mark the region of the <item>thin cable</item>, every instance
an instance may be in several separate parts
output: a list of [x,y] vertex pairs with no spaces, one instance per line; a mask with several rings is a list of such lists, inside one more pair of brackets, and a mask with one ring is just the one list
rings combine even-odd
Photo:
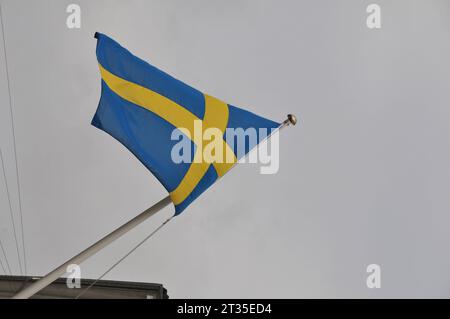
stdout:
[[[16,290],[12,285],[11,281],[7,278],[6,281],[8,281],[9,290],[14,293]],[[5,269],[5,266],[3,266],[3,263],[0,257],[0,265],[2,266],[3,272],[6,274],[4,275],[8,275],[8,274]],[[9,269],[9,274],[11,275],[11,269]],[[6,262],[8,262],[7,260]],[[9,266],[7,267],[9,268]]]
[[[0,147],[0,158],[2,165],[2,169],[4,181],[5,181],[5,185],[9,207],[11,221],[13,228],[14,237],[15,241],[18,260],[19,266],[22,273],[21,261],[20,258],[19,247],[16,233],[16,229],[14,219],[12,208],[11,200],[8,183],[6,173],[3,156],[2,150]],[[10,274],[12,274],[7,257],[7,256],[4,250],[3,245],[1,245],[2,251],[3,251]]]
[[[0,262],[1,268],[2,268],[4,273],[6,274],[4,275],[8,275],[3,264],[2,260],[0,258]],[[14,292],[14,289],[12,285],[11,280],[10,282],[7,278],[7,280],[9,283],[9,287],[11,292]]]
[[[5,280],[7,280],[9,284],[8,284],[10,291],[14,293],[15,291],[14,287],[12,285],[11,281],[7,279]],[[0,257],[0,262],[1,268],[2,268],[4,273],[6,274],[4,275],[8,275],[8,274]],[[5,257],[8,267],[10,277],[11,275],[11,271],[9,267],[8,262],[6,258],[6,254]],[[2,246],[2,251],[3,249],[3,244]]]
[[99,277],[86,288],[75,297],[75,299],[78,299],[83,295],[99,281],[117,266],[130,255],[142,245],[150,238],[166,225],[175,215],[173,215],[161,224],[161,225],[148,235],[140,242],[126,254],[122,257],[115,263],[106,271]]
[[[11,218],[12,216],[12,210],[10,198],[8,185],[7,183],[4,164],[2,152],[2,151],[0,147],[0,159],[2,163],[3,176],[4,176],[6,192],[7,192],[7,196],[9,204]],[[12,276],[12,273],[11,269],[5,249],[3,243],[0,238],[0,244],[3,256],[4,256],[7,268],[8,271],[10,276]],[[0,263],[5,275],[9,275],[8,274],[1,259],[0,258]],[[14,289],[11,282],[9,280],[9,287],[12,293],[13,291],[14,293]],[[19,266],[20,264],[20,259],[19,254],[17,248],[17,251],[19,259]],[[18,247],[17,244],[17,240],[16,243],[16,248]]]
[[2,261],[0,257],[0,264],[2,269],[5,274],[6,276],[7,274],[7,273],[4,266]]
[[[1,240],[0,239],[0,244],[3,256],[4,256],[6,262],[7,268],[9,273],[9,275],[13,274],[11,272],[10,266],[8,261],[7,256],[5,252],[3,244]],[[1,259],[0,260],[1,266],[5,274],[8,274],[6,271],[6,270]]]
[[[6,262],[7,267],[9,274],[9,275],[13,275],[12,274],[10,266],[8,259],[3,243],[1,239],[0,240],[0,245],[2,253],[3,256]],[[0,257],[0,260],[1,266],[5,274],[7,274],[6,270],[5,269],[2,261]]]
[[[0,17],[2,30],[3,46],[4,50],[5,66],[7,81],[8,90],[9,98],[9,105],[10,109],[11,121],[13,140],[13,146],[16,169],[17,188],[18,192],[19,208],[21,230],[23,257],[23,262],[25,271],[25,275],[27,275],[27,263],[26,256],[25,239],[23,223],[22,205],[21,198],[21,189],[20,184],[18,162],[17,158],[16,143],[15,129],[14,120],[14,116],[12,106],[12,97],[11,93],[9,72],[8,65],[6,45],[3,17],[1,6],[0,7]],[[23,275],[22,265],[19,257],[20,270]]]

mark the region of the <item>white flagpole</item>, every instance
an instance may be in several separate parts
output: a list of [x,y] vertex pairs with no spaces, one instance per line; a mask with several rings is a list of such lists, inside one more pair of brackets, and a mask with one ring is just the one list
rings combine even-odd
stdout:
[[71,264],[80,264],[87,259],[114,241],[164,208],[172,202],[169,195],[137,216],[104,237],[100,240],[52,271],[45,276],[29,285],[11,298],[14,299],[27,299],[29,298],[41,290],[66,273],[67,266]]
[[[164,208],[172,202],[169,195],[134,218],[110,233],[83,251],[49,273],[40,279],[32,283],[12,297],[12,299],[27,299],[29,298],[44,288],[66,273],[67,266],[71,264],[80,264],[87,259],[114,241]],[[287,119],[280,125],[279,130],[290,125],[295,125],[297,121],[296,117],[289,113]]]

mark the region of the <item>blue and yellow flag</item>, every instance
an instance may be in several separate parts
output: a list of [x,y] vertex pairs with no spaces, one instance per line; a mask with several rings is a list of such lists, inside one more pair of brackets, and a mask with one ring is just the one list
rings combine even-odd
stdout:
[[[98,39],[96,52],[102,80],[101,84],[102,90],[98,108],[92,121],[92,125],[106,132],[122,143],[127,148],[152,172],[168,191],[175,206],[175,213],[179,214],[203,192],[230,169],[236,161],[267,136],[259,133],[256,143],[246,142],[244,151],[238,151],[236,143],[230,143],[226,136],[229,128],[256,128],[277,129],[280,124],[223,102],[218,99],[203,93],[187,85],[135,56],[112,39],[100,32],[94,35]],[[227,161],[213,161],[197,160],[201,150],[207,146],[203,140],[194,138],[198,134],[195,127],[200,125],[200,135],[210,127],[221,133],[220,142],[227,157]],[[173,152],[180,140],[173,138],[178,129],[178,136],[187,137],[191,148],[190,161],[174,161]]]

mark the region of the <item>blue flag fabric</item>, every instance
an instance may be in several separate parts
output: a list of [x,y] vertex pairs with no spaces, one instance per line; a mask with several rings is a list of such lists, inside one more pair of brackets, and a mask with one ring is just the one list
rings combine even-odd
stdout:
[[[247,111],[225,103],[213,97],[203,93],[174,78],[146,62],[135,56],[112,39],[102,33],[96,33],[97,43],[96,52],[102,79],[101,84],[101,96],[97,110],[91,124],[106,132],[119,141],[135,155],[146,168],[150,170],[168,191],[175,206],[175,214],[179,214],[193,201],[219,178],[225,174],[236,162],[262,140],[267,136],[259,133],[258,129],[263,128],[270,130],[278,128],[280,124]],[[226,161],[204,161],[200,153],[208,147],[205,142],[195,138],[200,124],[200,135],[208,128],[212,128],[221,133],[220,144],[227,155]],[[228,128],[256,129],[258,133],[256,143],[246,140],[244,150],[238,150],[237,136],[227,140]],[[190,160],[181,162],[173,160],[173,152],[185,137],[192,153],[180,151],[180,155],[187,156]]]

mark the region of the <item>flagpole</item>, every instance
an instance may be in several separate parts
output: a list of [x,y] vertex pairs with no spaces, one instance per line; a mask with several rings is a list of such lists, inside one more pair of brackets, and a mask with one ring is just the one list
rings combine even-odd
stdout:
[[66,273],[67,266],[71,264],[76,264],[78,265],[117,239],[149,218],[167,206],[172,202],[169,195],[137,216],[104,237],[100,240],[52,271],[40,279],[32,283],[12,297],[12,299],[27,299],[29,298],[44,288]]
[[[146,220],[173,202],[172,201],[169,195],[134,218],[110,233],[83,251],[49,273],[31,284],[13,296],[12,299],[27,299],[29,298],[44,288],[66,273],[67,266],[71,264],[80,264],[87,259],[114,241]],[[287,119],[283,121],[278,130],[290,125],[296,125],[297,120],[294,114],[288,114]]]

